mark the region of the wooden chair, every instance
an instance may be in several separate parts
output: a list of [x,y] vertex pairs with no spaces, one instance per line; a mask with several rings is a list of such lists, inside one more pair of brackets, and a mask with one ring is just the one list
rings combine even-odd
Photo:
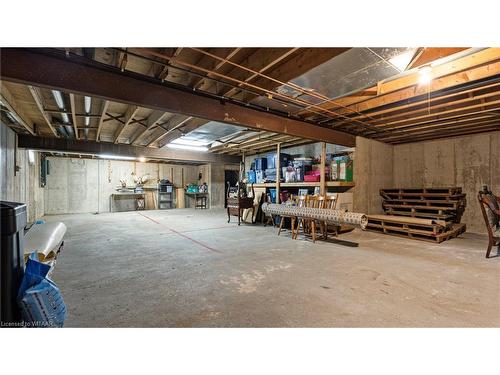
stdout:
[[[338,194],[334,195],[327,195],[325,198],[324,208],[327,209],[334,210],[336,209]],[[333,228],[332,234],[337,235],[338,233],[338,226],[336,225],[329,224],[325,221],[324,223],[323,221],[323,230],[324,228],[323,237],[325,239],[327,239],[329,226]]]
[[[297,218],[296,216],[290,215],[281,215],[279,227],[278,232],[278,236],[280,235],[283,225],[284,221],[285,218],[289,218],[291,221],[291,228],[292,240],[294,237],[294,229]],[[293,200],[297,199],[293,196],[289,199]]]
[[478,198],[487,229],[488,233],[489,241],[487,250],[486,254],[486,258],[490,258],[490,253],[493,246],[498,246],[497,254],[500,254],[500,197],[496,196],[485,186],[482,191],[478,192]]
[[[275,228],[275,224],[273,215],[265,213],[261,210],[262,214],[262,216],[261,218],[264,225],[264,226],[271,225]],[[271,200],[270,194],[266,193],[264,193],[262,199],[263,203],[272,203]]]
[[[295,204],[299,207],[306,207],[306,204],[308,197],[307,195],[299,195],[301,196],[297,196],[296,201],[297,203]],[[293,237],[291,238],[297,239],[298,234],[300,227],[301,223],[304,230],[304,220],[300,217],[296,217],[297,228],[296,229]]]
[[[312,219],[304,218],[299,218],[295,238],[297,238],[301,225],[305,236],[310,231],[314,244],[316,240],[316,220]],[[303,199],[305,207],[309,207],[318,208],[320,203],[318,196],[312,196],[308,195]]]
[[254,200],[255,194],[253,184],[251,185],[252,197],[247,197],[245,192],[241,188],[243,182],[239,182],[238,184],[236,197],[230,196],[230,185],[227,181],[228,190],[227,188],[227,208],[228,222],[229,224],[231,215],[238,217],[238,225],[240,225],[243,211],[244,209],[251,208],[252,210],[252,219],[254,216],[254,211],[255,209],[254,204]]

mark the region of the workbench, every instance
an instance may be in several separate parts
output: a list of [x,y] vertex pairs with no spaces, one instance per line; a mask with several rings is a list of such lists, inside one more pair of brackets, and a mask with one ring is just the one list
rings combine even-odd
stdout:
[[195,204],[195,208],[207,209],[207,201],[208,193],[190,193],[186,192],[186,196],[189,196],[194,198]]
[[[117,197],[133,197],[133,198],[135,202],[135,210],[142,209],[144,209],[145,205],[145,197],[146,193],[145,192],[141,193],[137,193],[132,191],[130,192],[122,192],[114,193],[110,195],[110,212],[114,212],[113,207],[114,207],[114,203]],[[142,198],[142,206],[138,203],[138,199],[139,199]],[[141,207],[143,208],[138,208]]]

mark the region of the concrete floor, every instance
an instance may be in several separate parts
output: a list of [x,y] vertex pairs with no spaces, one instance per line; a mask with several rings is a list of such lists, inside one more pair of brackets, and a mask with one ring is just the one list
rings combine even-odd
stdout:
[[485,259],[486,236],[469,233],[439,245],[356,230],[342,236],[342,240],[359,242],[359,247],[350,247],[332,243],[292,240],[287,232],[277,237],[275,228],[252,225],[237,226],[234,222],[228,224],[223,210],[177,210],[46,216],[46,221],[63,221],[68,227],[64,251],[60,254],[53,278],[61,288],[68,310],[67,327],[453,327],[500,327],[500,258]]

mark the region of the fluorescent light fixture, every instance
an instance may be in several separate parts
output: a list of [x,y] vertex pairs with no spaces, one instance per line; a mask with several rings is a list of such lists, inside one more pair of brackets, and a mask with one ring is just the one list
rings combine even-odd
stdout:
[[59,109],[64,110],[65,107],[63,98],[61,92],[57,90],[52,90],[52,93],[57,105]]
[[423,85],[426,84],[430,83],[432,79],[432,75],[431,74],[432,70],[430,66],[424,66],[420,68],[418,72],[419,74],[419,83]]
[[28,150],[28,161],[30,165],[34,165],[35,163],[35,151],[33,150]]
[[193,140],[182,138],[178,138],[172,141],[171,144],[176,144],[190,146],[202,147],[206,146],[206,143],[197,140]]
[[62,117],[64,123],[67,124],[69,123],[69,119],[67,114],[65,113],[61,113],[61,117]]
[[138,160],[140,162],[146,162],[146,158],[144,157],[139,157]]
[[88,127],[90,123],[90,119],[87,115],[85,118],[85,126],[86,126]]
[[193,146],[180,144],[170,143],[166,145],[168,148],[179,149],[188,150],[193,151],[204,152],[208,151],[208,148],[204,146]]
[[100,154],[96,156],[100,157],[98,158],[117,160],[136,160],[136,158],[135,157],[123,156],[108,154]]
[[402,72],[406,70],[406,68],[415,54],[415,50],[409,50],[407,51],[402,53],[390,59],[389,58],[389,62]]
[[85,113],[88,114],[90,113],[91,107],[91,98],[87,96],[85,96],[84,99],[84,103]]

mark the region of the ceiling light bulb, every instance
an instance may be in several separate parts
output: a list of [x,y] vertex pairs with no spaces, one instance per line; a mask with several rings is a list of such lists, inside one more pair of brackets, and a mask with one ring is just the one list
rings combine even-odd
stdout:
[[84,97],[84,101],[85,113],[88,114],[89,114],[91,109],[91,98],[87,96]]
[[64,101],[61,92],[57,90],[52,90],[52,93],[57,105],[59,109],[63,110],[65,108],[64,103]]
[[432,70],[430,66],[425,66],[421,68],[420,68],[418,72],[419,74],[419,83],[422,84],[426,84],[430,83],[432,79],[432,75],[431,74]]

